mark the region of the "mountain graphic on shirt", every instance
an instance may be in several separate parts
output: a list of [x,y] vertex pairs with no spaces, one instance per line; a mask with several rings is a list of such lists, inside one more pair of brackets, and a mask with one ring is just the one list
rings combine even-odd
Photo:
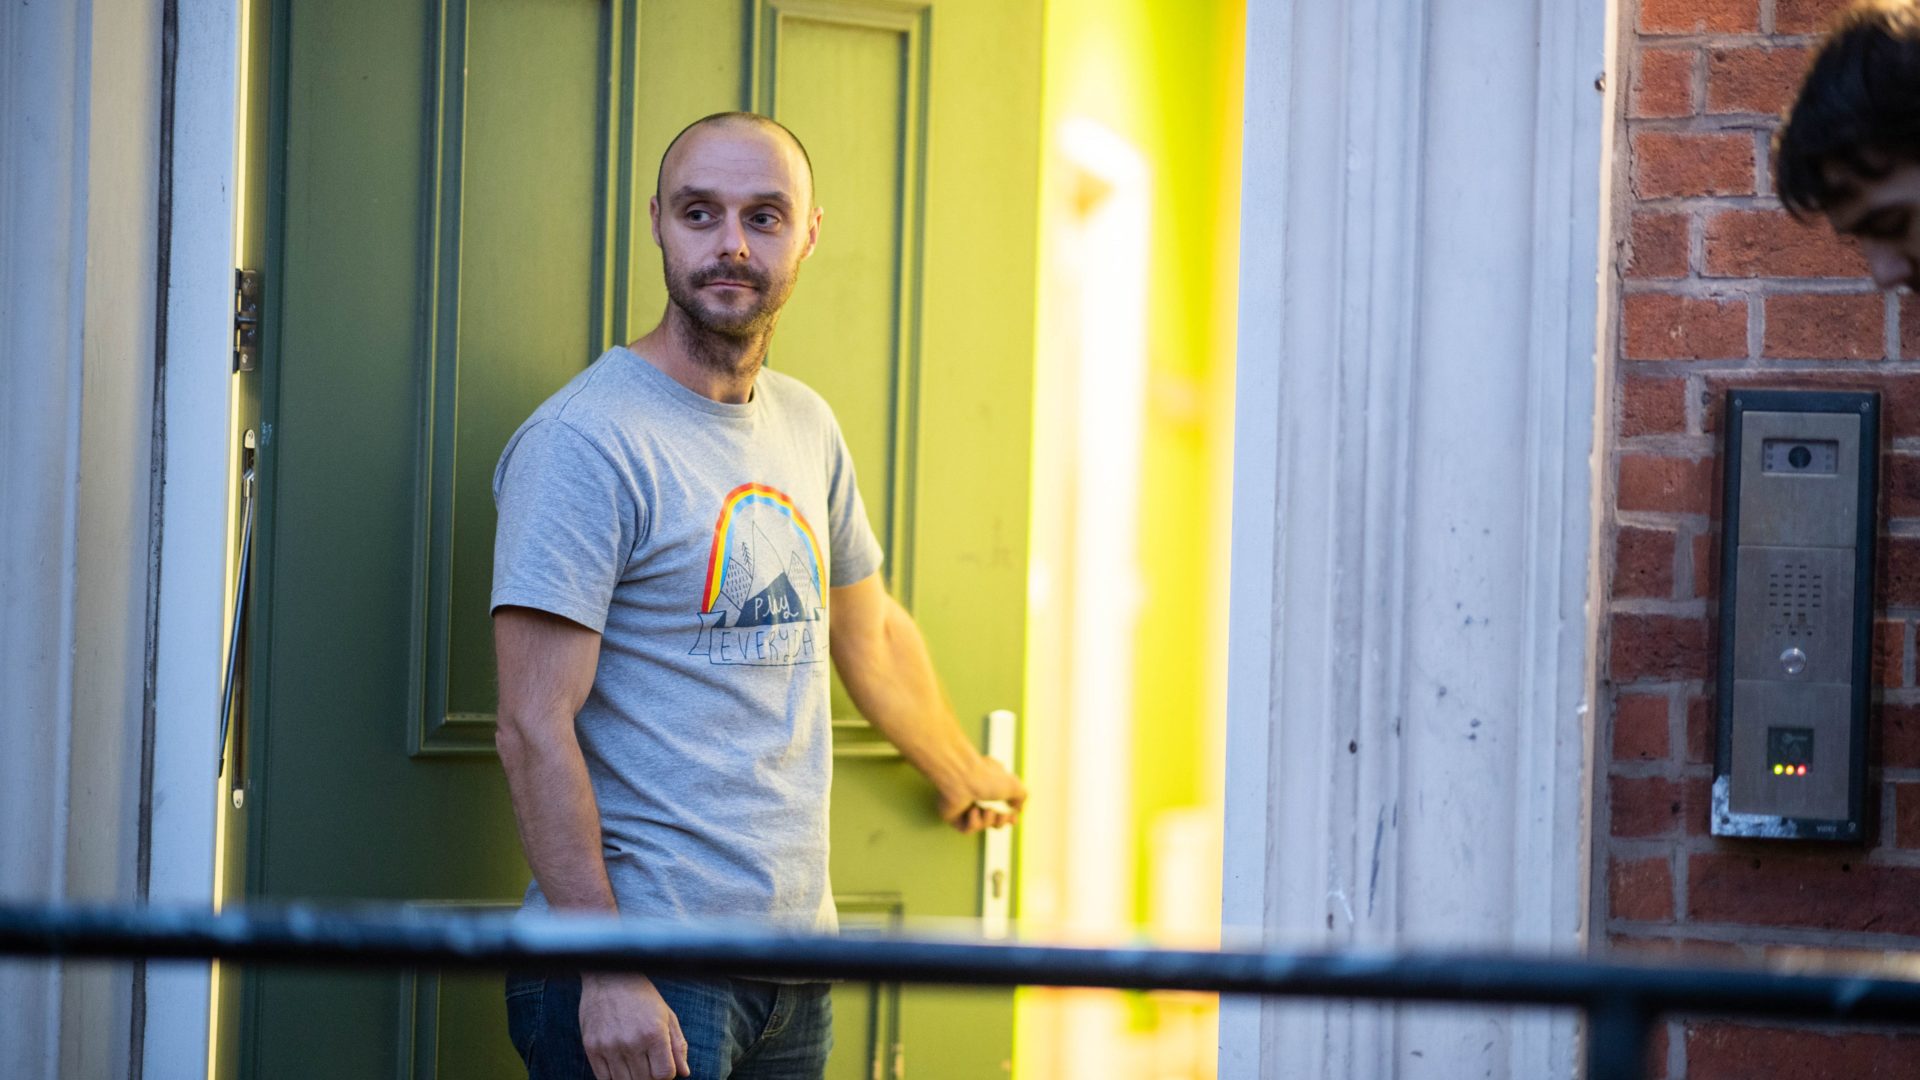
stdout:
[[691,654],[705,656],[716,665],[786,666],[817,662],[824,658],[824,610],[819,551],[813,530],[789,497],[767,485],[749,484],[736,489],[726,499],[716,524],[698,636]]

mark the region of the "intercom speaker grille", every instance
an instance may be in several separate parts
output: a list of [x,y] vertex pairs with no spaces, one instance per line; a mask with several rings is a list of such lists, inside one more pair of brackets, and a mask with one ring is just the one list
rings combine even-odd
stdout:
[[1767,626],[1770,637],[1785,640],[1805,641],[1821,636],[1826,585],[1823,573],[1809,561],[1784,560],[1771,566],[1766,580]]

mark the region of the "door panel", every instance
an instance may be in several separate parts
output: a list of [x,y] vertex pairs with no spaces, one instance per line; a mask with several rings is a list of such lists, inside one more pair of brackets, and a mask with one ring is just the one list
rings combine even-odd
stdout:
[[[488,483],[501,446],[531,409],[611,342],[633,338],[657,320],[665,298],[646,213],[660,151],[685,122],[709,112],[758,105],[801,131],[815,160],[827,225],[778,335],[773,363],[821,390],[844,424],[895,589],[915,605],[963,719],[1019,701],[1038,113],[1039,0],[941,0],[937,5],[858,0],[413,0],[350,0],[296,5],[280,0],[277,21],[276,158],[264,399],[262,510],[247,740],[246,892],[253,899],[377,899],[476,906],[515,902],[528,879],[492,744],[494,685],[487,606],[494,518]],[[246,977],[240,1076],[517,1076],[496,977],[261,971]],[[934,821],[931,791],[837,694],[833,876],[849,925],[978,913],[981,846]],[[894,1077],[901,1061],[919,1061],[913,1076],[993,1076],[1010,1054],[1010,995],[847,985],[839,988],[834,1077]],[[942,154],[964,175],[946,204],[928,195]],[[982,88],[982,49],[1009,73]],[[944,86],[955,101],[950,124],[938,125]]]

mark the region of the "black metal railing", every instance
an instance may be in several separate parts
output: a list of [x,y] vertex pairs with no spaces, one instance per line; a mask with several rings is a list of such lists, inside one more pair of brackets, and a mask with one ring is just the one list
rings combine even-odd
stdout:
[[605,918],[459,913],[413,909],[232,908],[217,914],[203,909],[0,906],[0,956],[195,959],[342,967],[541,968],[552,970],[630,970],[664,974],[791,976],[942,984],[1210,991],[1258,996],[1568,1008],[1585,1012],[1588,1080],[1633,1080],[1644,1075],[1647,1038],[1657,1017],[1671,1014],[1920,1027],[1920,981],[1843,973],[1784,973],[1755,969],[1638,965],[1559,958],[1479,955],[1324,953],[1247,949],[1197,950],[992,943],[913,935],[795,935],[753,925],[653,923]]

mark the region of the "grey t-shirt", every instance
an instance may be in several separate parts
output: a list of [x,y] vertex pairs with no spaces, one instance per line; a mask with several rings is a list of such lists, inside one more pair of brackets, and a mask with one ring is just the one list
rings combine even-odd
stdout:
[[[525,606],[557,614],[604,634],[595,683],[575,725],[600,812],[606,868],[622,914],[661,917],[745,917],[803,930],[831,930],[837,924],[827,874],[831,742],[827,590],[864,580],[883,559],[857,488],[851,457],[827,403],[795,379],[764,369],[747,404],[729,405],[698,396],[625,347],[614,347],[538,408],[509,441],[493,478],[498,516],[492,606]],[[547,906],[536,881],[525,896],[528,909]]]

